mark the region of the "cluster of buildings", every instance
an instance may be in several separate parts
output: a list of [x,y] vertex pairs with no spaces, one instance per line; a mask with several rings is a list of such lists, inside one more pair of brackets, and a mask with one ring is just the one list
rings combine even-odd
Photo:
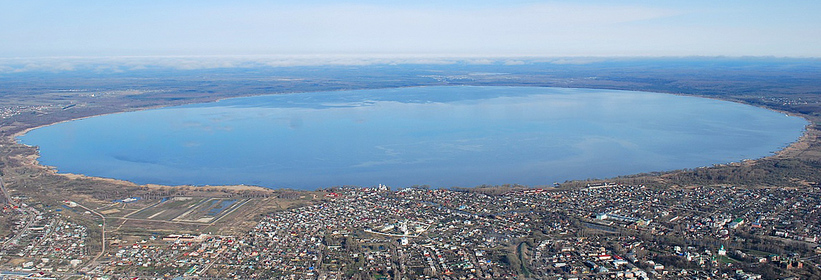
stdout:
[[44,113],[49,111],[56,107],[55,105],[39,105],[35,106],[17,105],[13,105],[9,106],[0,106],[0,119],[4,119],[13,117],[13,116],[25,113]]
[[[740,235],[769,236],[777,239],[802,241],[815,244],[821,236],[821,195],[817,190],[798,190],[770,188],[754,189],[739,189],[731,187],[717,188],[697,187],[699,188],[667,190],[618,186],[611,187],[577,192],[581,195],[573,195],[569,200],[582,200],[575,204],[574,211],[590,211],[596,214],[596,218],[604,223],[619,226],[634,226],[652,231],[658,234],[677,235],[687,239],[711,238],[737,241]],[[611,199],[587,201],[597,197],[606,197]]]
[[13,219],[11,229],[12,233],[8,236],[3,238],[0,248],[0,265],[5,269],[23,272],[64,273],[76,270],[81,265],[89,260],[89,250],[86,245],[88,237],[88,230],[86,226],[75,223],[63,218],[58,211],[41,212],[33,208],[23,205],[26,211],[16,208],[12,210],[18,215],[10,215]]
[[[253,279],[517,279],[530,277],[536,279],[751,279],[788,275],[821,275],[818,257],[821,252],[817,242],[820,233],[821,189],[738,189],[730,187],[703,187],[679,189],[658,189],[639,186],[605,185],[575,190],[535,189],[520,190],[500,195],[490,195],[475,191],[411,188],[392,191],[387,188],[341,188],[325,191],[326,196],[315,204],[268,214],[246,233],[235,236],[201,235],[179,235],[151,236],[142,241],[126,244],[116,239],[92,270],[93,274],[121,277],[183,277]],[[63,221],[41,217],[26,227],[42,233],[38,239],[19,243],[34,246],[5,252],[20,252],[31,260],[28,267],[36,270],[74,259],[83,261],[88,259],[82,246],[86,228]],[[60,248],[73,257],[52,256],[36,262],[31,256]]]
[[[648,278],[648,271],[636,266],[640,263],[635,254],[631,253],[621,256],[606,248],[601,242],[588,238],[569,238],[567,239],[550,239],[541,241],[534,249],[534,254],[531,265],[538,274],[545,277],[560,275],[595,275],[613,278]],[[652,263],[650,273],[657,274],[656,270],[663,270],[664,266],[648,260]]]

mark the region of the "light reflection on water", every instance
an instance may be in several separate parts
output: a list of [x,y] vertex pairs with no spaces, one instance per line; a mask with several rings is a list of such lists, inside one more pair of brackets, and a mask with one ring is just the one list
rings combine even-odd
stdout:
[[241,184],[309,189],[341,185],[372,186],[380,183],[400,187],[426,184],[436,187],[466,186],[513,183],[532,185],[547,185],[565,180],[608,177],[644,172],[689,168],[767,156],[798,138],[806,124],[805,120],[750,106],[714,100],[653,93],[601,90],[522,87],[416,87],[410,88],[289,94],[229,99],[216,102],[102,116],[69,122],[35,130],[20,138],[23,143],[40,146],[42,164],[57,167],[59,171],[130,180],[137,183],[210,185]]

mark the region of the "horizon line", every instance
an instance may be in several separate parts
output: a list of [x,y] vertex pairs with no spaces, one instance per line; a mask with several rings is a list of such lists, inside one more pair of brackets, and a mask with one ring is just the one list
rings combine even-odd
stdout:
[[403,54],[282,54],[278,55],[166,55],[144,56],[55,56],[33,57],[0,57],[0,74],[9,74],[35,72],[68,72],[82,70],[90,70],[100,72],[123,72],[145,70],[151,68],[163,68],[181,70],[226,69],[272,67],[366,66],[381,65],[452,65],[456,64],[475,65],[502,65],[506,66],[529,65],[545,63],[559,65],[580,65],[624,61],[688,60],[719,61],[764,61],[769,60],[815,62],[821,62],[821,57],[759,56],[706,56],[702,55],[682,56],[615,56],[593,55],[565,56],[505,55]]

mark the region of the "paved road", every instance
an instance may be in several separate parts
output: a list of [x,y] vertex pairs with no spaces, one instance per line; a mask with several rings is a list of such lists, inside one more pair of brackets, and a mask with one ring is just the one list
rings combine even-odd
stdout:
[[3,198],[2,202],[4,203],[2,204],[8,204],[13,206],[14,205],[12,200],[5,188],[2,176],[0,176],[0,194],[2,194]]
[[102,221],[101,238],[101,249],[99,253],[95,258],[90,261],[86,267],[93,267],[93,266],[100,257],[105,253],[106,247],[106,236],[105,238],[106,230],[106,220],[105,216],[96,211],[78,203],[77,202],[77,206],[86,210],[100,217],[101,217]]
[[[22,235],[26,234],[30,231],[29,226],[33,223],[36,216],[40,214],[36,209],[28,207],[24,204],[21,204],[18,209],[25,217],[24,219],[23,230],[10,239],[6,240],[1,244],[4,246],[9,243],[16,244]],[[4,197],[3,205],[17,206],[8,194],[1,176],[0,178],[0,193]]]

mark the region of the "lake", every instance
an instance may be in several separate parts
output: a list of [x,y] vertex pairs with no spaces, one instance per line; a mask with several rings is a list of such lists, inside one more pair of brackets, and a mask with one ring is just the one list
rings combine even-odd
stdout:
[[577,179],[614,177],[620,175],[706,166],[768,156],[794,142],[802,135],[806,120],[753,106],[702,98],[655,93],[607,90],[527,87],[455,87],[444,86],[284,94],[228,99],[214,102],[100,116],[61,123],[33,130],[19,138],[23,144],[40,146],[40,164],[55,167],[61,172],[127,180],[140,184],[189,185],[255,185],[273,188],[313,189],[345,185],[371,186],[382,184],[397,187],[420,185],[441,187],[507,184],[545,185]]

